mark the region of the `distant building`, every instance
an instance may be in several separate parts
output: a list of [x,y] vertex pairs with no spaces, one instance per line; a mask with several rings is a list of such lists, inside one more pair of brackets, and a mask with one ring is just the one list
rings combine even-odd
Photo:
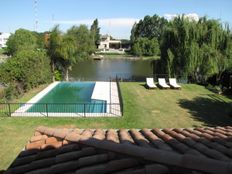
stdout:
[[109,35],[102,35],[100,38],[100,43],[98,47],[98,49],[106,50],[113,49],[120,49],[121,47],[121,42],[120,40],[112,39],[113,38]]
[[129,50],[130,48],[130,44],[129,40],[120,40],[112,38],[111,36],[107,34],[108,35],[101,35],[100,40],[100,44],[99,42],[98,49],[99,51],[104,53],[106,52],[111,53],[115,53],[124,54],[125,52],[125,50]]
[[0,48],[6,47],[6,43],[11,34],[9,33],[4,33],[0,32]]

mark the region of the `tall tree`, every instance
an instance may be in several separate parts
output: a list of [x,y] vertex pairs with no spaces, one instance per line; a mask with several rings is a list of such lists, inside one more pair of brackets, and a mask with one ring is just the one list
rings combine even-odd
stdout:
[[[139,54],[137,53],[141,53],[141,55],[157,55],[157,52],[159,55],[160,50],[159,47],[162,33],[167,24],[168,23],[166,19],[162,17],[157,16],[159,15],[150,16],[146,15],[143,20],[141,20],[137,23],[134,24],[131,30],[131,34],[130,38],[132,46],[132,54],[137,55]],[[144,45],[147,45],[141,50],[138,45],[141,45],[142,38],[143,38],[143,42],[145,41],[148,42]],[[149,45],[149,44],[153,44],[150,46]],[[135,51],[137,50],[138,52]],[[154,51],[153,49],[154,47]]]
[[64,73],[64,77],[66,81],[69,81],[69,69],[71,69],[72,65],[77,62],[77,58],[76,53],[77,55],[77,49],[74,38],[69,35],[65,34],[67,35],[64,35],[61,43],[59,47],[58,48],[58,52],[60,60],[60,62],[62,66]]
[[93,25],[92,23],[90,30],[92,34],[93,40],[95,44],[95,45],[97,49],[98,44],[99,46],[100,40],[100,27],[98,25],[98,19],[96,19],[93,21]]
[[[79,59],[87,58],[90,54],[94,52],[95,48],[94,49],[94,44],[90,30],[85,25],[81,25],[79,26],[74,26],[70,28],[67,32],[68,33],[63,33],[59,30],[59,26],[55,26],[51,32],[48,47],[48,52],[51,59],[51,62],[53,74],[55,74],[55,69],[61,69],[64,76],[64,79],[68,81],[69,79],[69,71],[72,67],[72,65],[76,63]],[[53,77],[53,81],[54,79],[56,77]]]
[[9,54],[14,55],[18,52],[22,50],[34,50],[38,47],[37,43],[37,39],[35,35],[31,31],[24,29],[19,29],[15,31],[15,33],[10,36],[7,42],[7,50]]
[[131,36],[132,34],[135,40],[139,37],[145,37],[149,39],[157,38],[159,41],[162,34],[163,30],[165,27],[167,23],[167,20],[164,18],[157,15],[150,16],[146,15],[143,20],[141,20],[136,24],[134,24],[134,25],[131,32]]
[[222,26],[219,21],[215,20],[208,20],[206,17],[202,18],[198,21],[193,21],[187,18],[182,15],[169,22],[163,33],[161,37],[161,59],[164,65],[166,70],[165,72],[173,76],[177,75],[186,76],[192,76],[195,81],[201,82],[205,82],[207,78],[215,74],[217,74],[219,77],[226,68],[231,57],[230,53],[231,38],[231,34],[228,28]]
[[62,39],[62,34],[60,30],[59,31],[59,27],[58,25],[54,27],[51,31],[49,37],[48,48],[47,48],[48,50],[48,54],[51,60],[51,68],[52,70],[53,76],[52,78],[54,82],[55,80],[55,75],[56,63],[58,63],[60,55],[59,54],[59,49],[61,45]]
[[81,25],[79,26],[74,26],[70,28],[67,32],[67,34],[75,40],[75,42],[77,49],[77,57],[80,58],[86,58],[94,52],[95,50],[94,42],[92,38],[91,32],[86,25]]

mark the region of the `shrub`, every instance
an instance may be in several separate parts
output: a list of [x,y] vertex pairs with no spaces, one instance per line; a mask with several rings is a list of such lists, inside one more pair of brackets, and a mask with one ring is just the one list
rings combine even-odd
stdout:
[[23,93],[24,92],[41,84],[47,83],[51,81],[51,76],[50,63],[49,59],[44,51],[38,51],[24,50],[26,51],[21,51],[16,54],[15,56],[8,59],[6,63],[0,65],[0,81],[3,83],[8,85],[8,88],[6,90],[6,97],[7,99],[11,99]]

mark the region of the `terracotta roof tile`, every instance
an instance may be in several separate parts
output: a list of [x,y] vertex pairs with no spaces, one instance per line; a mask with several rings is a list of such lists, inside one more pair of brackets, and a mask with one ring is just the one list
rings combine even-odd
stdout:
[[65,138],[66,136],[70,131],[69,129],[61,129],[59,130],[58,128],[58,130],[54,132],[54,136],[56,137]]
[[78,164],[80,167],[84,166],[88,166],[94,164],[102,163],[104,162],[108,162],[108,154],[100,154],[98,155],[94,155],[81,158],[78,160]]
[[81,137],[80,134],[78,134],[74,132],[70,132],[70,134],[69,132],[65,138],[66,140],[74,142],[78,142],[79,141]]
[[27,144],[25,148],[28,150],[33,149],[40,149],[40,148],[45,142],[45,140],[41,140]]
[[35,130],[34,136],[42,135],[40,132],[36,131]]
[[48,137],[50,138],[46,138],[45,142],[46,144],[50,144],[58,142],[57,138],[55,137]]
[[85,140],[90,138],[91,136],[92,138],[93,133],[94,132],[88,129],[84,130],[81,134],[81,140]]
[[94,138],[101,140],[105,139],[105,131],[101,129],[96,129],[98,130],[95,130],[93,137]]
[[62,142],[48,142],[50,143],[43,144],[41,147],[41,149],[49,149],[60,148],[62,146]]
[[108,129],[110,130],[106,131],[106,139],[113,142],[119,143],[119,139],[116,131],[112,129]]
[[134,139],[135,143],[141,146],[146,147],[151,147],[151,145],[149,145],[149,141],[138,131],[134,129],[133,129],[129,131],[131,135],[132,138]]
[[133,144],[134,142],[133,138],[131,137],[127,130],[123,129],[120,129],[119,132],[119,138],[121,143],[126,143]]
[[139,174],[145,173],[169,174],[170,173],[194,173],[193,171],[219,174],[227,174],[232,173],[232,138],[232,126],[222,127],[190,128],[182,129],[178,128],[174,129],[140,129],[122,129],[118,130],[112,129],[105,130],[101,129],[61,129],[49,128],[41,126],[37,128],[34,134],[26,146],[24,151],[22,151],[6,172],[7,173],[50,174],[59,173],[125,173]]
[[150,165],[146,165],[145,167],[146,173],[151,174],[152,174],[155,170],[157,174],[165,174],[170,173],[169,169],[167,169],[169,168],[163,165],[157,164],[152,164]]
[[46,135],[38,135],[36,136],[31,137],[30,142],[33,142],[41,140],[44,140],[49,137]]
[[147,129],[142,129],[141,132],[145,138],[146,138],[157,148],[165,150],[172,150],[172,148],[163,141],[149,130]]

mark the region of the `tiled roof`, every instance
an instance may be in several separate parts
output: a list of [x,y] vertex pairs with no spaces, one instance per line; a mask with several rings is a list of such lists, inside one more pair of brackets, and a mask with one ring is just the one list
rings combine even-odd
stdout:
[[137,174],[144,173],[167,174],[171,173],[182,174],[199,174],[203,173],[232,174],[232,127],[228,126],[226,127],[216,127],[177,129],[140,129],[122,129],[118,130],[112,129],[105,130],[101,129],[59,129],[43,127],[37,128],[34,135],[30,140],[23,151],[18,156],[5,173],[10,174],[26,173],[29,174],[46,174],[61,173],[70,174],[75,173],[79,174],[86,173],[97,173],[101,174],[108,173]]

